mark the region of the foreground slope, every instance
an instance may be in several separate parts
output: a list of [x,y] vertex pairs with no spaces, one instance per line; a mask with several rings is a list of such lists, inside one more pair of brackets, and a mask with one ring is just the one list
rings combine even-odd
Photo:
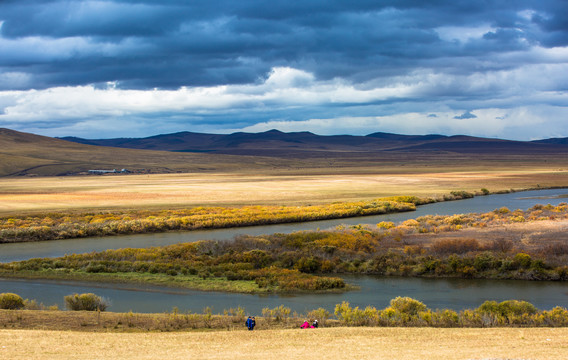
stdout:
[[150,359],[164,358],[179,359],[302,359],[317,357],[331,359],[475,359],[565,359],[568,348],[568,328],[502,328],[478,329],[388,328],[358,328],[334,328],[252,331],[225,331],[170,333],[106,333],[30,330],[0,330],[0,357],[8,359],[87,359],[91,358]]

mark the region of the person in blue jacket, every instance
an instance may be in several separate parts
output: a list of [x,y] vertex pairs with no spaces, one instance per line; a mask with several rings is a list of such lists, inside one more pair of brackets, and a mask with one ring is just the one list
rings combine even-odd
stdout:
[[249,331],[252,331],[254,328],[256,324],[255,317],[253,317],[249,316],[245,323]]

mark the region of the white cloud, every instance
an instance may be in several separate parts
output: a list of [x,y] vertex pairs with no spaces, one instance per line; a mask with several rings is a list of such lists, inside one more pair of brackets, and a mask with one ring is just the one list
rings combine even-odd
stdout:
[[386,100],[403,96],[409,94],[410,86],[402,85],[379,89],[359,90],[348,84],[338,80],[318,82],[314,81],[313,75],[299,70],[287,68],[275,68],[263,83],[254,85],[230,85],[207,87],[181,88],[177,90],[121,90],[112,86],[102,89],[93,86],[61,87],[39,90],[0,92],[0,99],[12,99],[12,103],[5,107],[1,121],[8,118],[13,121],[28,121],[52,118],[88,118],[94,116],[120,116],[139,113],[151,113],[167,111],[196,112],[210,113],[219,110],[229,110],[246,107],[254,111],[255,107],[262,107],[266,104],[283,107],[303,105],[313,105],[348,102],[364,103],[369,101]]
[[[34,128],[36,123],[49,122],[52,129],[50,135],[71,135],[91,129],[90,133],[106,134],[121,131],[128,132],[126,124],[148,135],[158,132],[192,130],[191,124],[199,121],[201,129],[211,116],[210,132],[223,132],[231,127],[230,122],[234,116],[250,117],[234,130],[258,131],[276,128],[285,131],[312,131],[323,134],[341,133],[364,134],[376,131],[387,131],[411,134],[437,133],[448,134],[466,134],[520,139],[551,135],[560,136],[568,134],[564,120],[568,114],[568,99],[563,91],[568,85],[568,64],[562,63],[528,65],[517,69],[465,75],[453,75],[420,70],[405,76],[392,77],[383,85],[376,87],[372,80],[362,86],[356,86],[340,78],[322,81],[309,72],[287,67],[273,68],[267,78],[256,84],[182,88],[175,90],[123,90],[111,82],[106,88],[92,86],[58,87],[42,90],[16,91],[0,91],[0,125],[24,130]],[[20,74],[3,74],[5,80],[19,79]],[[222,118],[224,124],[220,130],[212,123]],[[462,116],[468,110],[476,116]],[[533,128],[536,124],[540,127],[536,134]]]
[[[527,140],[532,140],[553,137],[565,137],[568,132],[568,126],[557,122],[558,115],[566,114],[566,110],[553,107],[537,107],[522,107],[510,110],[496,109],[487,109],[475,110],[477,117],[464,120],[454,120],[462,113],[449,111],[436,113],[403,113],[385,116],[363,117],[344,117],[321,119],[312,119],[300,121],[276,120],[254,124],[241,130],[251,132],[259,132],[274,129],[289,132],[304,131],[308,130],[321,135],[348,134],[366,135],[375,132],[388,132],[411,135],[432,134],[438,134],[455,135],[460,134],[484,137],[496,137],[508,139]],[[529,136],[526,129],[532,129]]]
[[266,85],[270,87],[281,88],[298,88],[307,87],[313,84],[315,78],[313,74],[300,70],[287,67],[274,67],[265,82]]

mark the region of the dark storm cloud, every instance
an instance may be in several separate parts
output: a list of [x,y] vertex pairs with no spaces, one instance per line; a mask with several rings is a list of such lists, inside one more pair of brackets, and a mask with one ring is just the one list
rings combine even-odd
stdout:
[[568,2],[563,0],[433,0],[361,0],[350,2],[343,0],[268,1],[250,0],[109,0],[87,1],[65,0],[0,0],[0,125],[25,130],[41,129],[47,135],[115,134],[117,123],[127,134],[150,135],[159,132],[189,130],[206,132],[271,129],[369,133],[370,128],[395,132],[474,133],[484,135],[514,134],[519,137],[534,136],[534,124],[548,124],[538,128],[559,134],[567,127],[557,120],[566,118],[568,79]]
[[[230,1],[47,1],[3,2],[0,6],[1,36],[18,55],[0,54],[0,71],[5,72],[18,72],[30,74],[32,81],[18,88],[42,88],[65,85],[77,85],[115,81],[123,88],[171,88],[191,86],[253,83],[265,76],[275,66],[287,66],[312,72],[320,79],[343,77],[355,82],[407,73],[418,66],[438,69],[435,59],[481,57],[479,64],[497,52],[525,49],[535,42],[550,47],[566,42],[568,32],[564,15],[566,8],[562,1],[483,1],[359,1],[351,3],[343,1]],[[437,29],[445,27],[476,27],[484,24],[494,28],[477,39],[457,41],[441,38]],[[521,16],[521,11],[530,11],[531,16]],[[473,69],[459,68],[465,74]]]
[[458,120],[469,119],[474,119],[478,117],[470,111],[467,111],[462,114],[458,116],[455,116],[454,119],[460,119]]

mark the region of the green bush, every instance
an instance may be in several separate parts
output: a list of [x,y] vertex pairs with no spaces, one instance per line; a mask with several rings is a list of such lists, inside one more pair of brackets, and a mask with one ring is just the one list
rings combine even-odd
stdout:
[[268,321],[272,321],[273,318],[276,322],[287,321],[288,318],[291,312],[291,309],[282,305],[279,306],[272,309],[267,308],[263,308],[262,311],[263,316],[267,318]]
[[341,304],[336,304],[334,312],[338,320],[348,325],[356,326],[360,326],[369,325],[377,322],[378,315],[378,311],[373,307],[368,306],[367,308],[363,310],[358,307],[352,308],[348,302],[343,301]]
[[89,264],[85,269],[86,272],[91,273],[99,273],[110,272],[105,265],[101,264]]
[[526,269],[530,267],[532,261],[531,256],[525,253],[517,253],[514,257],[513,259],[514,263],[518,264],[520,268],[524,268]]
[[7,309],[12,310],[24,308],[25,304],[23,299],[18,295],[13,293],[1,293],[0,296],[0,309]]
[[105,311],[109,305],[107,300],[103,298],[92,293],[88,293],[80,294],[75,293],[64,297],[65,305],[69,310],[78,311]]
[[499,306],[502,314],[506,316],[517,315],[517,316],[527,314],[532,315],[538,312],[537,308],[532,304],[528,302],[524,301],[514,300],[508,300],[500,303]]
[[177,276],[178,274],[178,272],[176,270],[172,269],[168,269],[166,272],[167,275],[173,276]]
[[462,190],[458,191],[451,191],[450,193],[454,198],[459,199],[466,199],[473,198],[475,194]]
[[320,308],[313,310],[312,310],[307,314],[310,319],[318,320],[319,324],[321,325],[325,325],[326,321],[330,318],[331,314],[330,312],[325,309],[320,307]]
[[295,268],[304,273],[314,273],[319,271],[321,267],[321,262],[319,259],[312,257],[306,258],[308,257],[302,257],[295,263]]
[[413,299],[409,297],[397,297],[390,301],[390,306],[395,310],[401,313],[406,314],[413,316],[418,314],[418,313],[427,309],[427,306],[421,302],[417,300]]
[[513,300],[509,300],[498,303],[495,301],[485,301],[482,305],[478,307],[476,311],[481,314],[494,316],[495,317],[502,317],[506,319],[511,319],[514,317],[525,315],[533,315],[537,313],[538,309],[534,305],[530,303],[525,301]]
[[474,261],[474,266],[477,271],[482,271],[490,269],[494,267],[493,265],[495,262],[495,258],[492,253],[488,252],[484,252],[475,256]]

